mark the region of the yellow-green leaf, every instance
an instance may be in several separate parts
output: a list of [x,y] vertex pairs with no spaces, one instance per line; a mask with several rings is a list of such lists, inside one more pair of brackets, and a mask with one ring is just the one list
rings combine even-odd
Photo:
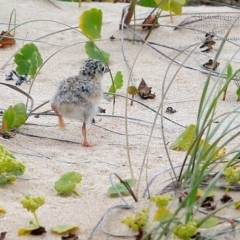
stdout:
[[171,217],[172,216],[172,212],[166,207],[163,207],[159,208],[156,212],[154,216],[154,221],[164,221]]
[[15,114],[12,106],[11,107],[10,105],[8,109],[4,111],[2,118],[2,129],[5,131],[9,131],[12,127],[14,122],[15,116]]
[[136,87],[134,86],[129,86],[128,89],[128,94],[133,95],[137,94],[138,91]]
[[177,15],[181,15],[182,11],[182,6],[178,3],[175,1],[171,1],[170,6],[170,10],[173,12]]
[[65,234],[65,233],[77,231],[80,228],[76,225],[70,224],[61,224],[63,225],[58,225],[54,227],[52,227],[51,231],[55,233],[61,234]]
[[160,8],[164,11],[168,11],[169,9],[169,5],[168,1],[170,0],[155,0],[156,3],[159,7]]
[[[201,228],[210,228],[214,227],[220,223],[219,219],[215,217],[210,217],[204,221],[200,226],[197,227]],[[204,218],[200,218],[198,219],[194,219],[194,222],[198,225],[203,219]]]
[[79,19],[79,27],[86,36],[93,40],[101,38],[102,17],[102,12],[100,9],[92,8],[92,9],[84,11],[80,16]]
[[173,0],[176,2],[180,4],[180,5],[184,5],[186,2],[186,0]]
[[38,229],[39,227],[39,226],[31,221],[30,222],[28,227],[19,229],[18,233],[18,237],[19,236],[30,234],[31,231],[34,230]]
[[6,212],[6,211],[0,204],[0,215],[3,214],[7,213]]
[[240,208],[240,200],[239,200],[235,202],[235,207],[238,211]]
[[176,151],[187,151],[191,142],[193,141],[193,136],[195,129],[195,125],[192,124],[188,126],[177,138],[170,146],[169,148]]

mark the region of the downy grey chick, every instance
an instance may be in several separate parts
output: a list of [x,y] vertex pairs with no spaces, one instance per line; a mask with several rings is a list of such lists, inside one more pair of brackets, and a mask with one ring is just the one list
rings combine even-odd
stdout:
[[78,75],[66,79],[61,81],[54,96],[50,101],[51,107],[58,117],[60,129],[65,126],[63,119],[63,117],[83,121],[82,130],[83,137],[83,141],[82,145],[86,147],[94,146],[87,141],[86,123],[90,123],[98,111],[99,104],[101,99],[103,95],[103,92],[101,84],[101,80],[104,74],[110,70],[103,65],[99,60],[92,59],[88,59],[82,66]]

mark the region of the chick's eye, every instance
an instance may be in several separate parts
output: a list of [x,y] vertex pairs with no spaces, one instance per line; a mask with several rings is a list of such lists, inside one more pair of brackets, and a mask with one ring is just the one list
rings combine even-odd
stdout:
[[102,67],[102,71],[106,70],[104,69],[106,68]]

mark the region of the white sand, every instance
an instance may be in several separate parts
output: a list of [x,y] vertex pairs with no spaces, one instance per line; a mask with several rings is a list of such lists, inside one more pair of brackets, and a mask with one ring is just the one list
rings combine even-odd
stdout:
[[[86,239],[105,212],[110,207],[122,203],[120,199],[108,198],[107,191],[110,185],[109,176],[110,172],[116,172],[123,178],[131,178],[127,160],[125,129],[124,119],[110,117],[112,110],[112,102],[103,98],[101,105],[106,111],[107,116],[96,116],[96,125],[88,126],[88,140],[98,145],[92,148],[85,148],[80,145],[82,139],[80,122],[66,120],[67,128],[62,131],[58,129],[56,116],[50,116],[30,117],[26,124],[19,129],[21,133],[8,140],[0,138],[0,143],[5,145],[16,157],[24,162],[27,166],[26,173],[13,184],[7,185],[0,188],[0,204],[8,211],[0,220],[0,231],[7,231],[7,240],[26,239],[37,238],[33,236],[17,237],[17,230],[27,225],[32,215],[22,208],[20,201],[24,195],[43,195],[47,203],[37,211],[42,225],[46,227],[47,233],[38,239],[61,239],[50,232],[51,227],[63,223],[70,223],[80,225],[79,239]],[[122,9],[126,4],[98,3],[83,3],[80,9],[77,3],[56,2],[60,10],[47,1],[29,0],[0,0],[1,10],[0,18],[1,30],[7,30],[7,25],[11,12],[15,7],[17,19],[17,24],[38,20],[38,21],[21,25],[16,30],[16,46],[0,49],[0,73],[1,81],[5,82],[5,75],[15,68],[12,56],[28,41],[40,40],[36,43],[44,60],[63,47],[74,43],[78,44],[61,51],[52,57],[43,67],[36,79],[31,92],[35,107],[51,98],[60,80],[77,73],[82,63],[87,57],[84,48],[86,38],[76,31],[70,30],[57,33],[50,36],[46,35],[65,29],[65,25],[74,27],[78,26],[78,18],[83,11],[94,7],[99,8],[103,11],[102,39],[96,44],[111,54],[110,65],[113,76],[118,71],[122,71],[124,78],[124,87],[117,93],[125,95],[129,72],[123,57],[120,39],[121,33],[118,29]],[[183,68],[176,77],[166,97],[163,110],[169,105],[178,111],[174,114],[165,116],[184,126],[195,122],[199,99],[207,76],[199,72]],[[161,102],[162,81],[170,61],[160,54],[148,47],[137,43],[133,44],[128,41],[124,41],[124,52],[131,67],[137,55],[141,51],[133,69],[134,83],[137,87],[143,77],[158,97],[153,100],[139,101],[156,110]],[[142,121],[128,121],[130,154],[136,179],[137,178],[145,155],[152,123],[155,117],[155,113],[136,103],[131,108],[127,102],[128,116]],[[154,30],[150,37],[150,41],[177,48],[183,48],[197,42],[198,37],[204,37],[204,33],[199,34],[190,30],[174,30],[168,27],[161,27]],[[163,144],[160,125],[160,117],[158,119],[147,154],[148,164],[148,177],[150,178],[157,172],[169,166]],[[77,171],[83,174],[83,181],[77,186],[83,197],[72,195],[68,197],[60,197],[54,189],[54,183],[60,176],[69,171]],[[24,97],[11,89],[0,85],[1,90],[0,99],[0,110],[5,109],[11,104],[25,101]],[[201,65],[214,56],[220,44],[219,39],[212,52],[206,54],[196,50],[194,56],[198,63],[192,59],[187,60],[186,64],[195,68],[201,69]],[[229,88],[226,101],[219,104],[218,114],[222,112],[237,106],[236,86],[232,83]],[[165,120],[164,123],[166,142],[172,142],[184,128]],[[202,21],[188,26],[206,31],[213,29],[221,31],[220,35],[224,36],[226,26],[221,25],[224,20],[214,20],[207,28]],[[219,59],[220,64],[218,71],[223,70],[226,62],[236,52],[237,46],[228,44]],[[195,8],[184,8],[184,12],[193,13],[210,12],[231,12],[236,10],[225,8],[193,7]],[[125,113],[126,102],[124,98],[116,97],[115,115],[124,117]],[[114,215],[111,225],[111,232],[125,234],[126,229]],[[179,152],[169,151],[175,165],[182,163],[184,154]],[[151,9],[137,7],[137,18],[146,18]],[[168,74],[166,83],[169,83],[178,68],[178,64],[173,64]],[[160,47],[159,50],[171,57],[176,56],[177,52],[171,49]],[[106,92],[111,84],[110,75],[105,75],[103,82],[104,89]],[[160,182],[171,177],[167,175],[165,179],[156,180],[151,191],[161,190]],[[93,239],[107,239],[100,229],[94,235]],[[140,186],[139,198],[146,185],[144,172]],[[160,24],[172,25],[169,18],[165,17],[160,20]],[[30,85],[24,82],[19,88],[27,92]],[[140,28],[136,31],[143,38],[147,33]],[[231,36],[239,36],[239,28],[234,28]],[[174,24],[180,23],[186,16],[175,18]],[[235,69],[240,65],[236,57],[232,64]],[[124,29],[124,37],[132,38],[132,34]],[[50,110],[50,106],[46,105],[38,111]],[[111,35],[117,38],[113,41],[108,40]],[[185,54],[177,59],[183,61]],[[235,39],[234,43],[239,44],[240,40]],[[134,201],[128,197],[129,204]],[[8,65],[3,67],[10,57]],[[42,20],[51,20],[56,22],[48,22]],[[225,13],[221,16],[229,16]],[[216,82],[213,77],[212,83]]]

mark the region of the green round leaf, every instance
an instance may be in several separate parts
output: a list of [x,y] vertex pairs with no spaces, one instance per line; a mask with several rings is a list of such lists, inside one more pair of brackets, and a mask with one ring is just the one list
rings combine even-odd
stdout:
[[63,225],[58,225],[54,227],[51,228],[52,232],[60,234],[65,234],[65,233],[77,231],[80,228],[76,225],[70,224],[61,224]]
[[14,128],[18,128],[19,127],[25,123],[28,117],[28,116],[25,105],[23,103],[19,103],[13,106],[13,110],[15,114],[14,123],[13,121],[13,126]]
[[98,60],[105,64],[105,62],[107,63],[109,62],[110,54],[102,50],[97,48],[93,42],[89,41],[87,43],[86,41],[85,48],[86,52],[89,58],[97,59]]
[[76,183],[77,183],[81,182],[82,178],[82,175],[80,173],[76,172],[69,172],[65,174],[64,174],[59,180],[55,182],[55,190],[59,193],[65,195],[67,195],[71,193],[71,192],[75,192],[77,195],[76,189],[75,191]]
[[97,39],[101,38],[102,17],[102,12],[100,9],[92,8],[92,9],[84,11],[79,18],[79,27],[85,35],[89,37],[91,39]]
[[36,46],[32,43],[28,43],[30,44],[26,44],[21,48],[20,52],[14,55],[14,61],[17,65],[16,71],[20,74],[29,74],[32,78],[36,74],[37,70],[42,64],[43,61],[41,56],[38,50],[37,46]]

